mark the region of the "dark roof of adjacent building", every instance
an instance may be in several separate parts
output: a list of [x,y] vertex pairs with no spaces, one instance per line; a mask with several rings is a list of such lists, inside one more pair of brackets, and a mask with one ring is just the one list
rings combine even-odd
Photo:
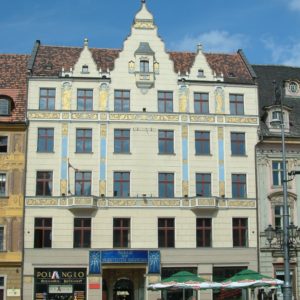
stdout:
[[[259,108],[261,119],[261,131],[262,135],[267,136],[272,136],[277,135],[270,132],[267,127],[263,120],[265,112],[264,108],[275,104],[274,82],[281,84],[283,82],[287,80],[298,80],[300,83],[300,68],[286,66],[262,65],[252,65],[253,68],[257,76],[258,89],[259,101]],[[283,105],[287,106],[291,108],[290,117],[290,132],[285,135],[293,137],[300,137],[300,98],[286,97],[283,96]]]
[[0,96],[7,96],[13,100],[12,107],[11,116],[0,116],[0,122],[24,122],[25,120],[26,103],[27,91],[27,65],[30,55],[6,54],[0,54]]
[[[68,71],[73,68],[78,59],[83,48],[77,47],[66,47],[41,45],[37,40],[36,47],[33,52],[29,68],[33,76],[58,76],[62,70]],[[251,72],[251,67],[247,62],[240,49],[237,53],[229,54],[220,54],[204,53],[205,56],[211,68],[218,75],[223,74],[225,82],[250,84],[254,84],[253,74]],[[91,52],[98,69],[105,71],[114,69],[114,63],[119,54],[123,50],[119,49],[111,49],[89,48]],[[184,74],[189,73],[197,54],[193,52],[169,52],[170,57],[174,64],[174,72]]]

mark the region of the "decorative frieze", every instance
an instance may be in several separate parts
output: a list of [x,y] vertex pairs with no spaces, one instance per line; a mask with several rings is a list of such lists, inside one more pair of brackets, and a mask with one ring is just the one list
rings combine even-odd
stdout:
[[56,119],[54,120],[60,119],[61,115],[59,112],[29,112],[28,114],[28,118],[31,119],[45,119],[49,120],[52,119]]
[[226,122],[229,123],[233,123],[250,124],[256,124],[257,126],[258,122],[258,118],[256,117],[235,117],[229,116],[231,117],[226,117]]
[[98,114],[96,113],[72,113],[71,116],[72,119],[76,119],[89,120],[98,120]]
[[204,122],[213,123],[215,122],[215,118],[214,116],[210,116],[196,115],[197,116],[194,115],[190,116],[190,121],[193,122]]

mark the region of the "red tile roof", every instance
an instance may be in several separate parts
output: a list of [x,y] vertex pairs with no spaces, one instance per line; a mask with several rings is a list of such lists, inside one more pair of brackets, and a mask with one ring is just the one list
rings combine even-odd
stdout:
[[[70,47],[61,47],[40,45],[38,49],[32,72],[32,75],[37,76],[58,76],[62,69],[62,67],[67,71],[73,68],[79,57],[82,48]],[[226,82],[239,83],[253,83],[253,79],[244,60],[239,52],[238,53],[228,54],[222,54],[204,53],[209,64],[215,73],[219,75],[222,73]],[[115,60],[119,55],[121,49],[108,49],[90,48],[91,51],[98,68],[104,71],[113,69]],[[174,72],[184,74],[190,71],[196,57],[196,53],[192,52],[169,52],[170,57],[174,64]]]
[[30,55],[4,54],[0,54],[0,96],[8,96],[13,99],[13,105],[12,112],[11,116],[0,116],[0,122],[25,122],[26,101],[27,93],[26,95],[27,85],[27,65]]

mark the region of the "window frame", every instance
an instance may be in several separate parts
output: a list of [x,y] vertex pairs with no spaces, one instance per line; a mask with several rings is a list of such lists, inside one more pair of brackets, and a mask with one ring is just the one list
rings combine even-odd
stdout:
[[[168,218],[158,218],[158,248],[175,248],[175,218],[171,218],[167,217]],[[169,234],[173,235],[170,238]],[[170,221],[170,224],[168,224],[168,221]]]
[[[0,227],[0,253],[5,251],[6,249],[6,226],[1,224]],[[1,237],[2,234],[2,238]],[[1,232],[2,230],[2,233]]]
[[[52,196],[53,192],[53,171],[47,170],[37,170],[36,173],[36,196],[44,196],[49,197],[47,196]],[[42,179],[41,177],[40,179],[38,175],[43,175]],[[39,188],[39,184],[41,184],[41,188]],[[43,190],[42,191],[40,194],[39,190]],[[47,176],[47,175],[50,175],[48,179]],[[47,186],[48,184],[48,188],[47,190]],[[49,192],[46,191],[49,190]]]
[[[44,88],[40,88],[39,93],[39,110],[48,111],[54,111],[55,109],[56,91],[56,89],[51,87],[49,88],[48,88],[42,87]],[[45,98],[46,104],[46,108],[42,108],[41,102],[41,98]],[[42,91],[46,91],[46,95],[42,95]],[[54,90],[54,95],[49,94],[52,90],[52,93]]]
[[[76,153],[84,154],[85,153],[92,153],[93,145],[93,130],[90,128],[76,128]],[[83,134],[79,135],[81,131],[82,133]]]
[[[130,172],[126,171],[114,171],[113,174],[113,196],[116,197],[122,198],[126,198],[130,197]],[[120,177],[120,179],[115,178],[119,175]],[[128,178],[124,177],[124,176],[128,175]],[[125,195],[126,191],[128,191],[127,196],[126,193]],[[125,185],[125,189],[124,187]],[[118,190],[117,188],[118,186]],[[127,190],[126,188],[127,186]]]
[[[194,92],[194,113],[199,114],[209,114],[209,93],[201,92]],[[206,100],[204,96],[207,96],[207,98]],[[195,98],[199,96],[199,99]]]
[[210,138],[210,131],[195,130],[195,155],[211,155]]
[[[113,248],[130,248],[131,246],[131,219],[129,218],[124,218],[114,217],[113,220]],[[117,221],[119,221],[120,225],[116,226]]]
[[130,129],[126,129],[120,128],[122,129],[116,128],[114,130],[114,153],[126,154],[130,153]]
[[161,154],[174,154],[174,130],[158,130],[158,153]]
[[[232,182],[232,198],[243,199],[247,198],[247,175],[245,174],[232,174],[231,178]],[[245,177],[243,181],[240,180],[241,178],[241,176]],[[243,187],[244,191],[243,195],[241,192]],[[233,180],[236,179],[238,180]]]
[[[41,217],[38,217],[34,218],[34,248],[52,248],[52,237],[53,219],[50,217],[45,217],[39,218]],[[41,235],[42,240],[40,241],[38,241],[37,230],[41,231],[40,235]],[[40,220],[42,224],[43,225],[37,225],[37,221]],[[45,225],[46,221],[50,221],[50,225]],[[46,243],[49,243],[49,245],[46,245]],[[50,236],[45,236],[48,235]],[[46,240],[47,238],[47,242]]]
[[[244,109],[244,95],[242,94],[229,94],[230,110],[230,114],[233,115],[243,115],[245,114]],[[238,99],[241,97],[242,97],[242,99]]]
[[[0,198],[3,197],[7,197],[8,193],[7,188],[7,173],[5,172],[0,172]],[[4,187],[4,193],[1,192],[1,188],[2,190]],[[4,184],[2,184],[2,179],[4,179]]]
[[[283,182],[283,175],[284,177],[283,170],[283,161],[279,160],[272,160],[272,185],[275,187],[281,187]],[[277,168],[275,168],[275,164],[277,164]]]
[[230,133],[231,147],[231,155],[234,156],[245,156],[246,154],[246,136],[244,132],[232,132]]
[[[129,90],[118,89],[114,90],[114,111],[117,112],[130,112],[130,90]],[[120,93],[120,96],[117,96],[117,93]],[[128,97],[127,95],[128,92]]]
[[149,60],[145,59],[141,59],[140,62],[140,73],[149,73],[150,71],[150,67]]
[[[249,247],[249,232],[248,234],[249,229],[248,222],[248,218],[238,218],[234,217],[233,219],[232,217],[232,235],[233,247],[245,248]],[[246,224],[242,224],[242,221],[246,221]],[[234,221],[238,221],[238,224],[236,225]]]
[[[0,116],[7,117],[7,116],[11,116],[13,104],[13,100],[10,97],[1,95],[0,98]],[[5,110],[6,111],[2,111],[3,107]]]
[[[199,248],[208,248],[212,247],[212,218],[207,218],[197,217],[196,220],[196,247]],[[210,224],[206,224],[206,223],[208,220]],[[207,238],[207,232],[209,236]]]
[[[38,128],[38,133],[37,131],[38,136],[37,145],[37,152],[42,153],[49,153],[54,152],[54,128],[48,128],[44,127],[42,128]],[[45,133],[44,134],[40,134],[41,131],[45,131]],[[51,132],[52,130],[52,134],[50,133],[49,135],[48,131]],[[40,146],[40,143],[42,143],[42,146]]]
[[[159,196],[159,198],[174,198],[175,196],[175,190],[174,192],[175,184],[175,174],[172,172],[159,172],[158,175]],[[172,176],[172,180],[168,180],[168,176]],[[169,189],[171,190],[171,191],[169,195]],[[165,178],[161,179],[161,177],[162,176]],[[168,186],[171,185],[170,187]]]
[[[93,111],[93,89],[84,89],[80,88],[78,89],[77,90],[77,110],[80,111]],[[79,95],[82,91],[83,95]],[[91,96],[87,94],[91,92]],[[82,103],[82,105],[78,105]],[[79,107],[83,106],[82,107],[82,108]]]
[[[3,145],[0,139],[0,149],[1,150],[0,153],[8,153],[9,149],[9,136],[7,135],[1,135],[0,138],[1,139],[2,137],[4,141],[6,138],[6,145],[4,142]],[[2,152],[2,147],[4,148],[3,150],[5,150],[7,151],[3,151]]]
[[[75,195],[78,196],[91,196],[92,192],[92,172],[90,171],[86,171],[76,170],[75,173]],[[81,178],[78,178],[79,175],[81,175]],[[86,179],[85,176],[88,176]],[[85,187],[87,184],[87,188]],[[79,189],[77,188],[78,186],[79,188]]]
[[[211,192],[211,173],[196,173],[195,177],[196,183],[196,196],[203,197],[211,197],[212,193]],[[208,187],[209,191],[209,193],[202,192],[205,191],[206,191]],[[199,189],[201,190],[201,193],[198,193]],[[205,177],[209,176],[209,180],[209,181],[207,180],[208,178]],[[197,177],[201,177],[201,179],[199,178]]]
[[[76,217],[74,218],[73,229],[73,248],[90,248],[91,246],[91,242],[92,224],[92,220],[91,218],[83,217]],[[80,226],[76,225],[76,221],[80,221]],[[85,221],[89,221],[89,224],[85,224]],[[79,239],[75,239],[77,235],[79,235]],[[86,236],[87,233],[87,238]]]
[[[174,106],[173,101],[173,91],[158,91],[157,94],[158,108],[158,112],[161,113],[172,113],[174,109],[173,106]],[[172,97],[167,97],[170,95]]]

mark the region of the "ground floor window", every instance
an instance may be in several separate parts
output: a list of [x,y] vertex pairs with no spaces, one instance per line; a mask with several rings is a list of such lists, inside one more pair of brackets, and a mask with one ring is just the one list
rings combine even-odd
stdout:
[[[193,299],[197,300],[197,291],[188,289],[183,290],[179,289],[180,290],[164,290],[161,292],[162,297],[160,297],[164,300],[177,300],[188,299],[192,300]],[[176,273],[182,271],[187,271],[197,275],[197,267],[184,267],[182,268],[162,268],[161,271],[161,279],[163,279],[167,278]]]
[[[218,282],[220,282],[231,277],[242,270],[247,269],[246,267],[240,266],[232,267],[228,267],[224,266],[226,267],[214,267],[213,270],[213,281]],[[241,300],[242,298],[242,294],[241,289],[230,289],[226,290],[213,290],[213,300],[234,300]]]

